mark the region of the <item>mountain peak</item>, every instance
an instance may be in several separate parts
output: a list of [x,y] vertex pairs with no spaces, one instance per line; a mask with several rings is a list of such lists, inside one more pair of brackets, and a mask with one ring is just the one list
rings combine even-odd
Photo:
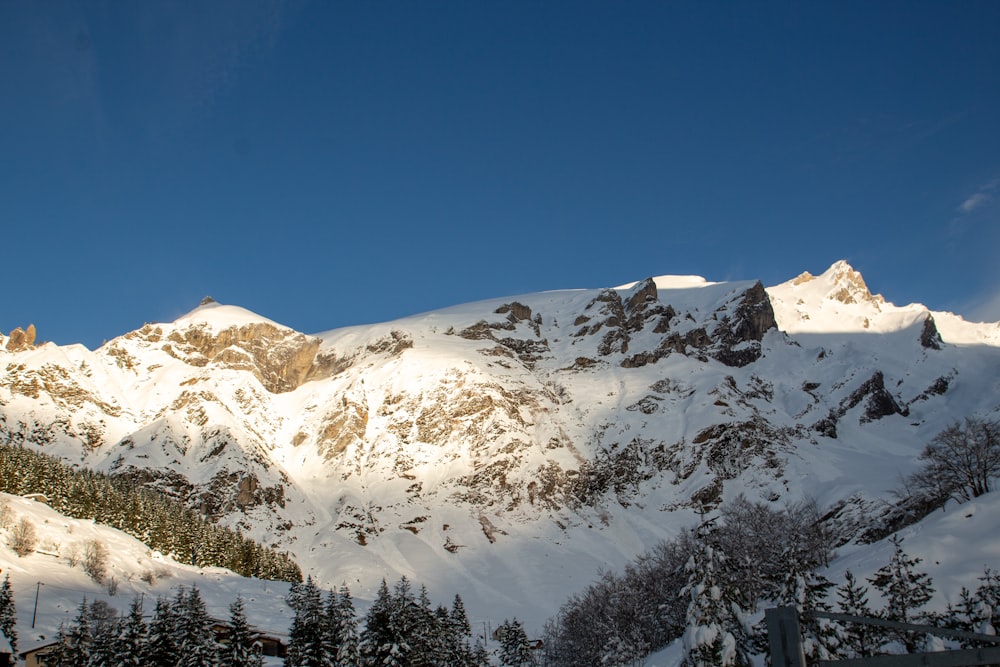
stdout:
[[841,259],[835,262],[821,275],[815,276],[806,271],[790,281],[792,286],[799,286],[815,282],[814,289],[822,289],[824,298],[837,301],[844,304],[868,303],[878,307],[886,303],[881,294],[872,295],[869,290],[862,275],[845,260]]
[[247,325],[268,324],[283,330],[289,329],[289,327],[282,325],[254,312],[238,306],[222,304],[216,301],[211,297],[204,297],[198,306],[176,320],[174,324],[179,326],[206,325],[213,330],[220,330],[235,326],[239,327]]

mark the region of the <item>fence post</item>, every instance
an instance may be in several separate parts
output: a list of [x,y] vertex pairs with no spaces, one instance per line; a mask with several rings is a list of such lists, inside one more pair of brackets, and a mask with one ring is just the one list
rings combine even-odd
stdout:
[[764,610],[771,658],[772,667],[805,667],[805,661],[802,649],[798,613],[797,609],[793,607],[778,607]]

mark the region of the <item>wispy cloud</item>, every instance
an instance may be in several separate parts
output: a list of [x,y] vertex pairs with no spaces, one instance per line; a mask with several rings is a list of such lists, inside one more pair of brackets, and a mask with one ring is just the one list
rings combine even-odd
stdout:
[[993,201],[994,197],[994,193],[1000,185],[1000,176],[992,180],[979,188],[959,205],[958,209],[961,213],[966,214],[970,213],[987,205]]
[[965,310],[965,318],[970,321],[993,322],[1000,322],[1000,287],[991,294],[969,305]]

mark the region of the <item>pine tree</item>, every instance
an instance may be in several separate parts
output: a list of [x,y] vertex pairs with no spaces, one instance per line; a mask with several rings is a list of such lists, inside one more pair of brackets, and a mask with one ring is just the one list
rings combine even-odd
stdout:
[[121,630],[115,646],[116,655],[114,664],[124,667],[140,667],[144,665],[143,655],[148,629],[142,615],[142,603],[140,598],[136,597],[132,602],[129,609],[129,613],[121,625]]
[[500,664],[506,667],[520,667],[532,664],[532,657],[526,634],[520,621],[515,618],[509,621],[505,619],[498,629],[498,636],[500,644]]
[[89,665],[93,667],[102,667],[116,665],[116,653],[118,637],[120,632],[119,616],[116,610],[102,600],[96,600],[90,605],[89,613],[91,636],[91,644]]
[[154,615],[149,625],[149,629],[145,652],[146,663],[155,667],[173,667],[178,664],[180,657],[175,628],[177,621],[177,613],[172,603],[164,598],[158,598],[156,604]]
[[995,635],[1000,628],[1000,591],[1000,576],[994,571],[987,567],[984,571],[984,575],[979,578],[980,584],[975,594],[975,598],[978,603],[977,623],[972,631],[982,634]]
[[230,606],[230,623],[231,629],[228,644],[220,650],[221,665],[228,667],[260,667],[262,663],[262,658],[259,648],[255,645],[254,637],[246,618],[242,597],[238,596]]
[[89,612],[86,598],[84,597],[78,609],[78,613],[69,632],[67,646],[67,656],[73,665],[89,665],[92,640]]
[[803,652],[808,663],[833,659],[836,654],[837,641],[835,628],[830,622],[812,617],[811,612],[831,610],[825,599],[833,583],[815,571],[814,566],[807,554],[796,541],[785,548],[782,558],[786,565],[786,569],[777,600],[779,606],[790,606],[797,609],[802,620]]
[[715,527],[710,521],[699,527],[696,537],[696,547],[685,568],[687,583],[681,593],[690,600],[687,613],[687,625],[683,637],[685,656],[683,663],[684,667],[736,667],[750,664],[744,648],[746,644],[742,623],[739,617],[740,607],[736,592],[725,583],[727,579],[725,572],[726,558],[715,538]]
[[215,667],[218,663],[218,649],[204,602],[197,587],[192,587],[186,594],[182,588],[179,592],[175,603],[176,625],[178,641],[178,667]]
[[461,596],[456,594],[453,601],[451,610],[447,612],[447,617],[440,620],[445,629],[444,634],[451,664],[461,667],[474,664],[474,656],[473,649],[470,645],[472,630]]
[[481,637],[476,639],[476,642],[472,649],[472,657],[469,663],[470,667],[488,667],[490,663],[489,655]]
[[70,631],[66,628],[65,623],[61,623],[58,629],[54,644],[45,658],[45,663],[47,667],[77,667],[77,664],[72,653],[69,646],[70,638]]
[[[909,557],[902,549],[902,540],[897,534],[890,539],[894,549],[889,564],[878,570],[868,581],[880,591],[886,600],[886,607],[882,614],[886,619],[902,623],[909,623],[921,619],[921,614],[913,612],[924,606],[931,598],[934,591],[929,575],[915,571],[922,559]],[[921,645],[911,633],[900,633],[899,638],[904,644],[908,653],[915,653]]]
[[9,641],[15,655],[17,654],[17,642],[18,640],[16,628],[16,608],[8,573],[0,587],[0,631]]
[[413,667],[435,667],[442,664],[446,658],[444,630],[432,609],[428,589],[422,584],[416,602],[411,599],[402,601],[401,613],[405,621],[401,632],[411,648],[406,660]]
[[[949,604],[943,622],[949,627],[979,634],[988,635],[996,635],[996,616],[1000,600],[1000,579],[987,567],[983,577],[978,578],[981,583],[975,593],[962,586],[957,605]],[[974,648],[984,645],[974,640],[961,640],[962,648]]]
[[[332,653],[333,663],[336,667],[354,667],[360,663],[359,640],[357,624],[357,618],[350,592],[345,583],[339,590],[334,598],[332,608],[328,608],[328,616],[327,623],[331,633],[336,636],[336,651]],[[332,646],[332,638],[328,640]]]
[[324,647],[324,629],[325,623],[321,592],[311,577],[295,592],[295,597],[290,599],[295,603],[294,610],[295,614],[290,632],[290,639],[286,664],[290,667],[323,667],[327,662],[328,654]]
[[[849,623],[839,629],[838,636],[840,646],[839,653],[845,658],[857,658],[877,655],[879,648],[885,639],[875,627],[856,623]],[[873,613],[869,605],[867,597],[867,587],[859,584],[851,570],[846,570],[845,575],[845,583],[837,588],[838,605],[841,613],[859,617],[872,617]]]
[[393,643],[395,639],[392,634],[392,599],[385,579],[383,579],[378,590],[376,597],[365,618],[365,628],[361,634],[360,643],[362,663],[365,667],[374,667],[386,664],[385,660],[390,657]]

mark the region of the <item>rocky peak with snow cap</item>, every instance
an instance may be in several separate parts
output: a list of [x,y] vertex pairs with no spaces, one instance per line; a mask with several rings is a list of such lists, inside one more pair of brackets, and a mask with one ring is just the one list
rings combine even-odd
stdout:
[[838,260],[819,276],[813,276],[807,270],[791,281],[795,285],[800,285],[814,281],[818,282],[825,291],[825,298],[837,301],[844,304],[868,303],[877,308],[886,302],[881,295],[871,295],[862,275],[844,260]]
[[328,376],[334,360],[320,353],[321,340],[292,330],[242,308],[220,304],[207,296],[196,309],[167,325],[149,324],[105,346],[105,352],[115,357],[120,365],[130,366],[135,356],[129,348],[156,348],[187,365],[199,368],[214,367],[251,372],[270,393],[281,393],[293,390],[304,382]]

